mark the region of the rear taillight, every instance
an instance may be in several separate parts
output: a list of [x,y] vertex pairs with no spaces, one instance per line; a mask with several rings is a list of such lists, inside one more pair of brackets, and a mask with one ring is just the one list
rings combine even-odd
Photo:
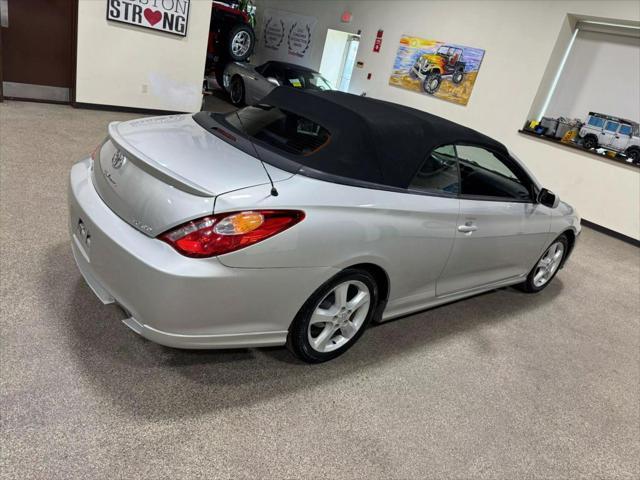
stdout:
[[201,218],[184,224],[157,237],[170,245],[183,255],[191,257],[210,257],[220,255],[241,249],[259,242],[279,233],[289,228],[304,219],[304,212],[292,210],[254,210],[250,211],[229,212]]

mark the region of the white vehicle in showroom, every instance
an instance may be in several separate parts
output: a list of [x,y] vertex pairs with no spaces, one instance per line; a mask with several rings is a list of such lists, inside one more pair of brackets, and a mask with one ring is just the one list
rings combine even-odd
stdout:
[[634,163],[640,163],[640,141],[639,124],[633,121],[594,112],[590,112],[588,118],[579,131],[579,137],[582,138],[584,148],[588,150],[601,148],[603,149],[622,153]]
[[360,338],[368,323],[391,319],[500,287],[515,285],[528,293],[544,290],[565,263],[580,232],[580,219],[574,209],[539,184],[524,166],[500,143],[466,127],[408,107],[334,91],[313,92],[281,87],[271,92],[261,104],[227,114],[204,112],[111,123],[107,138],[90,157],[75,164],[70,172],[69,224],[73,254],[84,279],[104,303],[118,302],[129,314],[123,323],[139,334],[160,344],[183,348],[213,348],[287,345],[299,358],[309,362],[327,361],[345,352]]

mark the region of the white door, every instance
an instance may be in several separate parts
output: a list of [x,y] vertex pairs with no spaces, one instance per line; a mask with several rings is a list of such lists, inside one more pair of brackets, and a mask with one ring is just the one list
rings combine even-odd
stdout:
[[600,147],[606,147],[611,145],[615,139],[618,129],[620,125],[619,123],[611,120],[605,122],[604,128],[600,135],[599,142]]
[[614,134],[613,138],[610,144],[611,148],[617,151],[624,151],[627,147],[632,134],[632,126],[627,124],[620,124],[618,131]]

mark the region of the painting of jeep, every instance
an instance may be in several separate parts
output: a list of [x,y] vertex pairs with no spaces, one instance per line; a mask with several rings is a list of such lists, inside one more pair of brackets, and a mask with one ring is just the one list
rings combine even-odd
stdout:
[[484,54],[484,50],[455,44],[403,35],[400,42],[389,83],[391,85],[429,95],[463,105],[468,103]]
[[594,112],[590,112],[585,122],[580,129],[578,134],[582,141],[582,145],[586,150],[601,149],[623,154],[632,162],[636,164],[640,164],[640,143],[639,124],[633,121]]
[[450,77],[452,82],[455,84],[461,83],[464,77],[465,64],[463,60],[463,51],[461,48],[448,45],[443,45],[438,48],[435,53],[421,55],[415,63],[409,73],[412,78],[419,78],[422,84],[423,89],[426,93],[435,94],[445,76]]

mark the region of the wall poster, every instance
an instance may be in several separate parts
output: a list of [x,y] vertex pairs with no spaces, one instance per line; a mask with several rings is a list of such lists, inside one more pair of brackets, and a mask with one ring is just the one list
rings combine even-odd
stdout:
[[108,0],[106,16],[107,20],[130,24],[136,26],[155,30],[181,36],[186,36],[187,32],[187,26],[190,4],[190,0]]
[[485,51],[481,49],[417,37],[402,35],[389,81],[390,85],[437,97],[445,100],[463,105],[468,103]]
[[279,60],[298,64],[302,64],[309,59],[312,45],[314,32],[317,21],[315,17],[306,16],[275,9],[265,9],[263,20],[261,38],[264,48],[269,50],[269,60]]

